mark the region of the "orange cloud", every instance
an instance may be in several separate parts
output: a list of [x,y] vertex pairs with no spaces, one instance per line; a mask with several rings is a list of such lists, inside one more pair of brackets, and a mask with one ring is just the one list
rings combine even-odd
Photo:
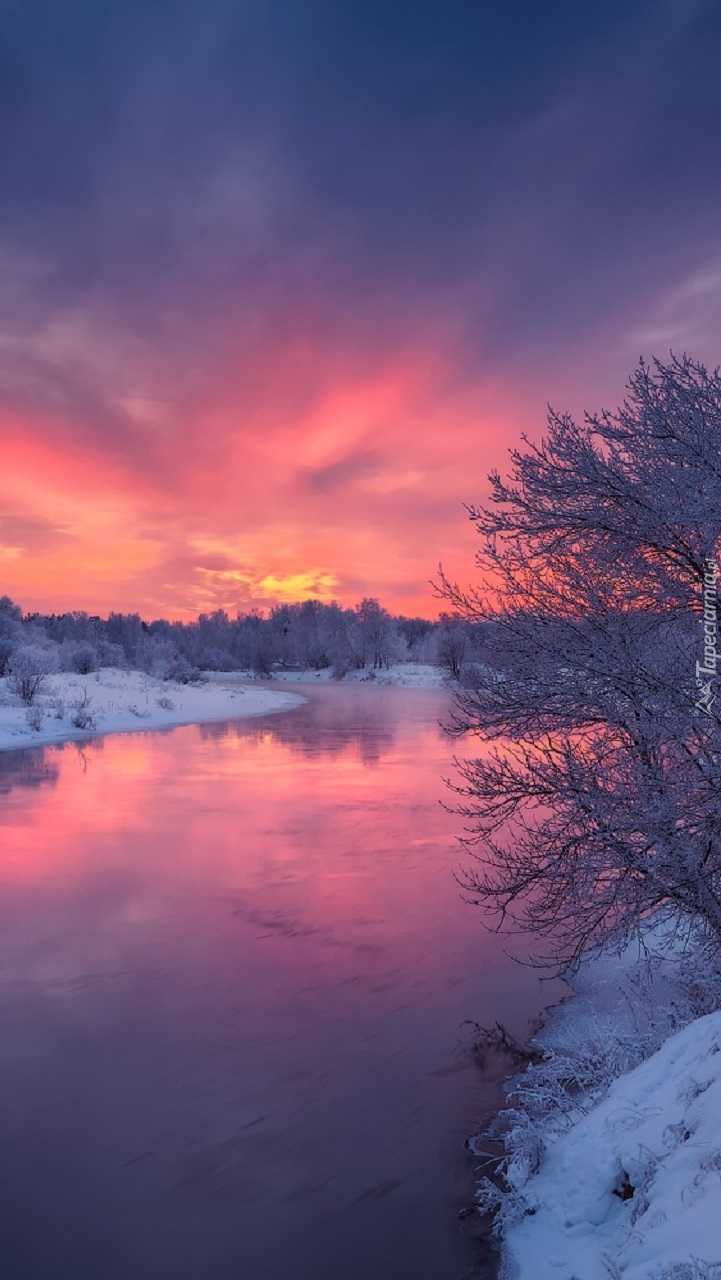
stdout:
[[370,359],[306,344],[264,351],[250,393],[243,383],[245,363],[214,369],[212,391],[161,411],[156,401],[138,428],[147,447],[133,452],[105,426],[95,434],[48,415],[0,416],[4,461],[0,490],[5,523],[0,522],[1,586],[27,609],[139,610],[146,616],[190,617],[213,608],[239,609],[313,597],[352,604],[365,594],[377,595],[392,609],[431,615],[438,610],[428,583],[441,558],[460,574],[472,571],[473,532],[464,519],[463,502],[478,498],[485,474],[518,430],[500,388],[487,379],[470,388],[454,386],[448,362],[425,348]]

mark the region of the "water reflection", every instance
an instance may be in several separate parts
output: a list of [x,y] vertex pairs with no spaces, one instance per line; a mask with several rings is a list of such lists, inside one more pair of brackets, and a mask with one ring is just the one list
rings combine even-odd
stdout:
[[[293,717],[281,717],[263,721],[262,727],[248,726],[241,721],[201,726],[201,735],[215,740],[228,736],[259,738],[268,734],[279,741],[309,757],[324,755],[335,756],[354,751],[365,765],[375,764],[394,748],[400,705],[398,699],[408,691],[352,685],[339,690],[333,687],[283,683],[282,689],[310,697],[310,701],[297,709]],[[448,699],[441,694],[443,706]]]
[[[470,1266],[468,1248],[458,1235],[457,1210],[469,1193],[463,1136],[483,1102],[475,1069],[464,1058],[459,1029],[463,1019],[505,1020],[518,1035],[540,1006],[536,981],[528,971],[510,964],[459,897],[451,873],[457,855],[439,799],[451,749],[437,728],[445,695],[422,691],[318,689],[302,710],[227,726],[112,737],[87,754],[49,749],[43,758],[55,771],[53,786],[15,787],[3,798],[4,839],[0,864],[0,1100],[0,1276],[116,1278],[299,1280],[456,1280]],[[19,764],[17,776],[41,767]]]
[[59,775],[59,768],[56,760],[48,756],[44,747],[0,751],[0,795],[9,794],[15,787],[34,788],[55,784]]

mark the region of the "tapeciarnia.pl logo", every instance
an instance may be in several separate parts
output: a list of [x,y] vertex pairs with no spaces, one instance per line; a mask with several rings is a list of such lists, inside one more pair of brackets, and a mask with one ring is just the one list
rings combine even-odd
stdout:
[[695,667],[697,688],[699,693],[698,699],[694,704],[697,709],[708,715],[712,715],[712,708],[716,698],[713,685],[717,672],[718,663],[721,656],[716,647],[718,634],[717,611],[717,585],[718,567],[715,559],[708,559],[706,563],[703,584],[703,663],[697,661]]

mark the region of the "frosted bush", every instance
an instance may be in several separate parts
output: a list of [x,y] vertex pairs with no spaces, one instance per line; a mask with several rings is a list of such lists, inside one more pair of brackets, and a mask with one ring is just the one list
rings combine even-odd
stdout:
[[7,682],[8,689],[28,706],[32,705],[36,697],[45,690],[47,676],[54,667],[52,656],[45,648],[34,645],[25,645],[14,650],[9,661],[9,671]]
[[[553,1015],[534,1043],[543,1055],[526,1066],[508,1081],[507,1096],[510,1105],[498,1114],[486,1130],[470,1143],[471,1150],[480,1155],[484,1139],[502,1148],[502,1155],[489,1158],[491,1176],[484,1174],[477,1185],[477,1200],[480,1210],[494,1215],[494,1233],[500,1236],[532,1210],[525,1196],[526,1185],[539,1168],[546,1147],[601,1102],[613,1082],[656,1052],[667,1038],[694,1020],[721,1007],[721,969],[713,950],[698,930],[689,934],[683,955],[669,953],[646,957],[627,969],[618,981],[590,998],[604,1010],[587,1013],[580,1028],[577,1019]],[[657,1280],[692,1280],[705,1280],[707,1272],[669,1272]],[[710,1271],[707,1280],[717,1280],[716,1272]]]
[[82,698],[73,703],[72,707],[71,722],[75,728],[87,731],[92,731],[97,727],[95,717],[92,701],[86,691]]
[[40,731],[44,717],[43,709],[35,705],[28,707],[26,714],[26,718],[29,728],[36,732]]
[[95,646],[87,642],[74,643],[65,641],[61,649],[60,658],[62,669],[68,671],[86,675],[96,670],[99,664],[98,654]]
[[721,1263],[715,1262],[708,1262],[693,1258],[689,1263],[676,1263],[654,1274],[649,1280],[721,1280]]

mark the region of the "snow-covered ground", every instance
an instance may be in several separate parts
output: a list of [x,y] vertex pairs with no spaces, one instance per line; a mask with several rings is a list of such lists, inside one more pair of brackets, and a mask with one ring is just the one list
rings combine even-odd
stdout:
[[[448,672],[444,669],[430,664],[410,663],[399,663],[376,671],[369,668],[348,671],[342,678],[342,683],[368,683],[401,687],[426,688],[442,688],[448,684]],[[298,671],[286,670],[275,670],[272,675],[273,682],[314,683],[332,682],[336,679],[332,668],[325,668],[319,671],[309,670]],[[248,671],[233,673],[236,678],[241,677],[248,680],[256,680],[261,678]],[[222,680],[225,673],[207,672],[206,676],[213,681]]]
[[505,1208],[502,1280],[703,1280],[721,1280],[721,1011],[694,1018],[692,1011],[712,1002],[718,979],[657,934],[652,937],[652,958],[631,947],[620,956],[589,957],[573,984],[578,993],[555,1009],[536,1041],[546,1060],[525,1070],[511,1085],[510,1104],[518,1108],[507,1176],[514,1190]]
[[304,700],[297,695],[261,687],[248,688],[220,681],[195,685],[183,685],[159,680],[140,672],[105,669],[86,675],[64,673],[48,676],[45,689],[28,709],[8,689],[6,679],[0,679],[0,750],[87,737],[91,734],[153,729],[184,724],[260,715],[293,708]]
[[369,670],[349,672],[343,679],[347,682],[372,682],[379,685],[389,685],[397,687],[430,688],[441,688],[448,684],[448,673],[446,669],[427,664],[411,663],[400,663],[375,671]]
[[612,1277],[640,1280],[676,1275],[674,1266],[721,1263],[721,1011],[693,1021],[638,1067],[617,1079],[599,1104],[549,1147],[527,1192],[529,1215],[508,1232],[506,1274],[529,1280],[606,1280]]

